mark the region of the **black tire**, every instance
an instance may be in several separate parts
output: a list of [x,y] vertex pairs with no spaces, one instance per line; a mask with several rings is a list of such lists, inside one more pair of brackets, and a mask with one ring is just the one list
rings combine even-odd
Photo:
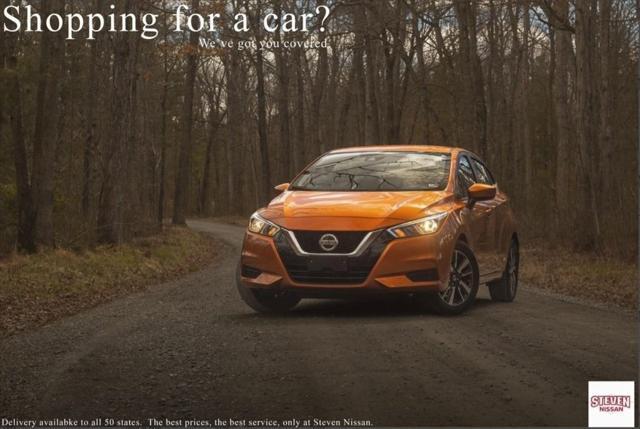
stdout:
[[467,244],[463,242],[458,242],[454,249],[451,262],[452,268],[447,290],[441,292],[425,296],[431,309],[437,313],[443,315],[457,315],[466,311],[475,301],[479,285],[479,272],[477,262],[473,252]]
[[257,312],[262,313],[284,313],[295,307],[299,303],[300,298],[290,292],[284,291],[277,291],[253,289],[247,287],[242,283],[240,274],[241,270],[239,265],[236,274],[236,284],[241,298],[247,305]]
[[506,266],[501,279],[493,282],[489,283],[489,290],[492,300],[498,302],[513,302],[516,296],[517,292],[519,276],[519,249],[517,241],[513,238],[508,253]]

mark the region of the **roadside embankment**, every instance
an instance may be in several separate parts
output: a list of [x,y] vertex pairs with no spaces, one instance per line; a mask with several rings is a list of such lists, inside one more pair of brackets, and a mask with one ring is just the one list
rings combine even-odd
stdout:
[[160,234],[134,240],[119,246],[104,246],[78,252],[61,249],[52,250],[33,255],[15,255],[0,262],[0,337],[22,330],[41,325],[53,320],[76,313],[123,295],[142,290],[152,284],[176,278],[200,268],[211,262],[215,256],[214,243],[210,238],[185,228],[168,227]]

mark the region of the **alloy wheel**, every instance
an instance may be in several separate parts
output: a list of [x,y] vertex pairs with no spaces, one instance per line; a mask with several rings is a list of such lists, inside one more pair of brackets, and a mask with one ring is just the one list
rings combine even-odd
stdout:
[[440,296],[443,302],[451,306],[459,306],[467,302],[472,292],[473,277],[474,275],[472,263],[467,256],[461,251],[457,249],[453,253],[448,287],[444,291],[440,292]]

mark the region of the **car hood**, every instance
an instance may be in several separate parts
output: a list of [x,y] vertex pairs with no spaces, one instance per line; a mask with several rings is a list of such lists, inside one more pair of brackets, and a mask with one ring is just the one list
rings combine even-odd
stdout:
[[327,192],[305,191],[288,191],[275,198],[268,207],[260,212],[262,216],[286,228],[314,230],[318,229],[345,230],[370,230],[389,226],[419,218],[425,215],[428,209],[447,200],[448,194],[443,191],[369,192]]

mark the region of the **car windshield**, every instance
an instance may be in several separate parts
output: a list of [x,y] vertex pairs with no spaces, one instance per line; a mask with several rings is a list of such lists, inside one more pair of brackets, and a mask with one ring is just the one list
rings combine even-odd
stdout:
[[299,175],[292,184],[291,190],[327,191],[394,191],[445,190],[448,181],[451,159],[450,154],[440,153],[393,152],[354,152],[350,153],[335,153],[324,156]]

